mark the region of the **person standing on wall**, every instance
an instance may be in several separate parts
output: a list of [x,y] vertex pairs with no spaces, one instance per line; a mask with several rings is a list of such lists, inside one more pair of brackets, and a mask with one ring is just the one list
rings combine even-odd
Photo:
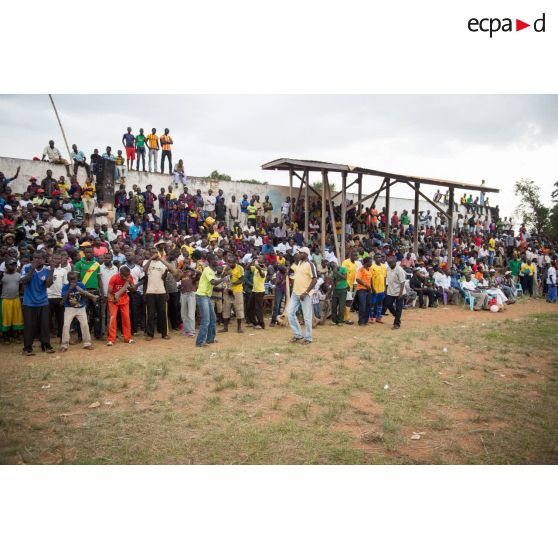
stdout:
[[168,159],[169,173],[171,175],[173,171],[172,164],[172,155],[171,146],[173,143],[172,137],[169,134],[169,129],[165,127],[164,134],[160,138],[160,142],[162,151],[161,164],[161,173],[164,173],[164,165],[165,159]]
[[139,131],[139,135],[138,133],[135,138],[136,154],[136,171],[139,171],[140,159],[142,160],[142,169],[145,173],[145,147],[146,137],[144,134],[144,129],[140,127]]
[[133,128],[129,127],[127,129],[127,133],[124,134],[122,138],[122,143],[125,148],[126,152],[126,156],[127,168],[128,171],[133,170],[133,163],[135,159],[136,152],[135,141],[135,136],[131,132]]
[[[156,134],[156,129],[152,127],[152,133],[147,135],[147,142],[149,150],[148,157],[148,164],[149,172],[157,172],[158,164],[159,137]],[[152,168],[152,161],[154,162],[153,169]]]

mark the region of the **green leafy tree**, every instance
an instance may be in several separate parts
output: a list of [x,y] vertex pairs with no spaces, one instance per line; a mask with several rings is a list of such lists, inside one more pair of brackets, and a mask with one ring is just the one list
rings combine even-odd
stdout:
[[519,197],[519,202],[516,213],[524,223],[534,228],[539,236],[548,228],[549,222],[550,209],[541,202],[540,187],[531,180],[527,179],[521,179],[516,182],[514,186],[514,194]]
[[219,171],[218,170],[214,170],[209,177],[210,178],[216,180],[227,181],[231,181],[231,177],[228,175],[219,173]]
[[[321,193],[323,186],[322,182],[321,181],[312,183],[312,188]],[[332,192],[336,191],[336,187],[337,188],[335,183],[329,182],[330,190]]]

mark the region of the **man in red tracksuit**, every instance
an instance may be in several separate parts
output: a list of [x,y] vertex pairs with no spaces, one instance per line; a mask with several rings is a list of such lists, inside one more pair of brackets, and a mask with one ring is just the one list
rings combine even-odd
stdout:
[[118,311],[120,313],[123,336],[126,343],[131,344],[135,342],[132,338],[131,331],[128,290],[135,292],[136,287],[128,267],[123,265],[119,268],[119,273],[115,275],[109,280],[108,289],[108,307],[110,316],[108,329],[107,346],[113,346],[116,340]]

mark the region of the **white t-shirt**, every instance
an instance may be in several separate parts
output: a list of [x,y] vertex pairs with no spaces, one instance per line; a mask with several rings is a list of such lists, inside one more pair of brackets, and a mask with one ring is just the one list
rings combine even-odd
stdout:
[[101,276],[102,284],[103,296],[107,297],[108,293],[108,284],[111,278],[118,273],[118,269],[114,264],[110,267],[108,267],[103,263],[100,268],[99,272],[100,278]]
[[53,282],[51,286],[47,288],[47,294],[49,299],[56,298],[61,298],[61,291],[63,286],[68,282],[67,277],[69,269],[72,270],[68,264],[65,268],[61,266],[54,269],[53,276]]
[[143,270],[142,266],[136,264],[132,267],[128,263],[128,266],[135,285],[137,286],[137,290],[138,294],[143,294],[143,284],[139,285],[141,280],[145,274]]
[[207,211],[211,212],[215,210],[215,206],[216,200],[215,196],[211,195],[205,195],[203,196],[204,204],[204,209]]
[[163,277],[167,269],[161,260],[154,260],[149,263],[147,277],[148,275],[148,281],[146,294],[165,294],[166,292]]

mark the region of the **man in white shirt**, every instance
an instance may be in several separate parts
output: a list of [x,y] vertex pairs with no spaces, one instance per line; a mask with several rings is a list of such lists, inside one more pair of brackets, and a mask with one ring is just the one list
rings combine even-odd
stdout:
[[44,223],[44,227],[48,232],[52,232],[56,236],[59,232],[63,234],[63,242],[66,243],[67,241],[67,234],[68,224],[63,218],[63,214],[62,210],[57,210],[54,217]]
[[109,225],[108,210],[103,207],[103,202],[98,200],[97,206],[94,211],[94,221],[95,225]]
[[399,329],[401,324],[401,317],[403,308],[406,276],[405,272],[401,266],[397,264],[395,257],[391,256],[387,259],[388,268],[387,270],[386,283],[387,287],[385,301],[386,306],[394,317],[393,329]]
[[50,140],[48,146],[44,149],[41,161],[44,161],[47,157],[50,163],[64,165],[66,168],[68,178],[71,177],[70,168],[69,162],[65,159],[62,158],[60,151],[56,148],[53,140]]
[[282,220],[285,222],[289,220],[290,204],[290,197],[287,197],[281,208]]
[[235,195],[232,195],[230,203],[227,208],[228,223],[228,228],[233,231],[234,224],[239,222],[240,207],[236,199]]
[[547,295],[546,300],[550,303],[556,303],[558,300],[557,274],[556,269],[551,262],[548,267],[546,279],[547,291]]
[[61,303],[62,299],[61,291],[63,286],[68,282],[67,276],[68,272],[71,268],[66,262],[62,262],[61,254],[55,253],[51,256],[50,263],[50,268],[53,269],[53,282],[51,286],[47,288],[47,292],[51,322],[54,317],[56,335],[61,339],[64,319],[64,307]]
[[216,198],[213,194],[212,189],[208,190],[208,194],[203,196],[204,206],[204,210],[208,212],[212,217],[215,217],[215,210]]
[[456,305],[458,300],[459,290],[451,287],[451,278],[449,270],[445,269],[444,272],[439,272],[434,273],[434,277],[436,286],[441,290],[443,296],[444,292],[446,296],[445,302],[446,302],[452,305]]
[[485,309],[487,305],[488,301],[488,295],[478,289],[477,284],[472,280],[471,273],[467,272],[465,274],[465,280],[461,284],[462,289],[470,296],[474,299],[474,310],[478,310]]

